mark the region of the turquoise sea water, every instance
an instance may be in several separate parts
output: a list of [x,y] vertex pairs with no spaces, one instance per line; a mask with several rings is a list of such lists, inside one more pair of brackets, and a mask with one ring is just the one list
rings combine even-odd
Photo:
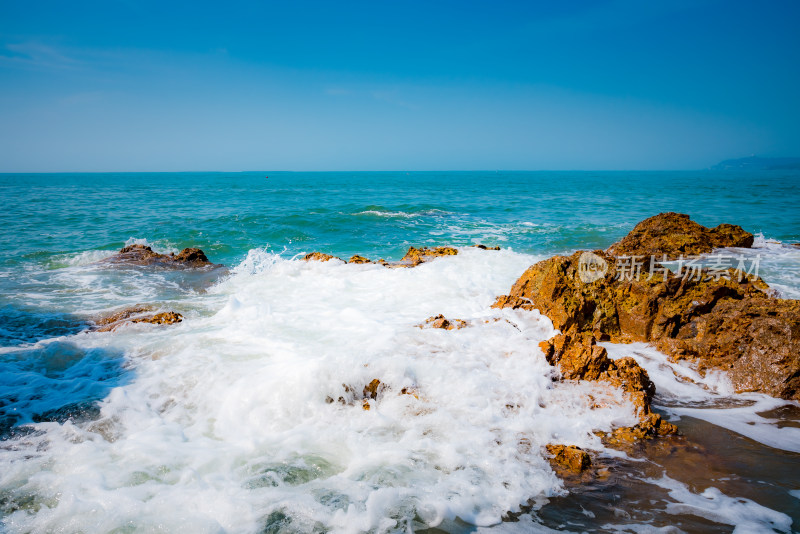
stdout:
[[[506,512],[526,503],[537,527],[614,530],[627,522],[661,528],[674,524],[690,532],[734,528],[798,529],[800,492],[785,475],[798,467],[796,405],[779,406],[764,399],[731,397],[713,381],[693,378],[690,400],[678,404],[669,394],[675,373],[646,348],[635,349],[662,393],[656,404],[680,420],[697,442],[735,442],[736,452],[772,462],[761,471],[729,464],[722,453],[709,460],[715,467],[703,481],[680,477],[680,469],[627,471],[617,487],[574,491],[571,499],[538,454],[503,448],[526,432],[528,443],[545,444],[556,435],[592,449],[591,430],[625,420],[624,410],[598,416],[558,395],[542,367],[496,369],[493,364],[524,357],[551,333],[539,317],[503,317],[519,324],[513,332],[496,322],[441,338],[413,326],[436,312],[475,320],[493,317],[489,305],[532,263],[551,254],[609,247],[642,219],[666,211],[684,212],[705,226],[733,222],[756,234],[762,276],[786,297],[800,297],[800,219],[800,171],[728,172],[679,172],[145,173],[0,175],[0,508],[8,531],[147,531],[158,525],[192,525],[193,531],[382,531],[438,525],[448,531],[470,531],[470,525],[495,525]],[[459,256],[410,270],[386,270],[377,266],[309,265],[292,258],[313,251],[399,260],[409,246],[447,245],[465,247],[477,243],[504,248],[500,253],[463,249]],[[110,267],[95,262],[136,241],[163,253],[193,246],[229,269],[199,272]],[[432,404],[422,410],[388,401],[368,412],[326,412],[342,383],[368,383],[376,372],[394,388],[415,386]],[[181,312],[185,322],[169,328],[135,326],[116,333],[86,333],[96,315],[141,302]],[[624,507],[628,520],[614,512],[619,503],[591,510],[595,490],[627,495],[640,485],[653,499]],[[723,424],[715,411],[686,410],[746,404],[784,414],[775,419],[749,412]],[[387,453],[371,460],[362,456],[372,447]],[[173,512],[182,506],[201,508],[185,517]],[[554,503],[541,509],[543,497],[557,497]],[[577,423],[562,429],[565,413]],[[458,385],[437,383],[452,375]]]
[[0,219],[4,230],[0,242],[0,260],[5,269],[47,260],[57,254],[122,246],[131,236],[172,247],[200,246],[213,260],[228,264],[241,260],[251,248],[262,247],[291,254],[318,249],[345,256],[356,253],[398,259],[410,244],[447,243],[464,246],[478,241],[526,252],[550,253],[589,247],[605,247],[627,233],[636,222],[664,210],[688,213],[697,221],[708,226],[728,222],[782,241],[800,241],[800,173],[796,171],[738,172],[500,172],[268,173],[221,173],[0,175],[0,197],[4,206]]

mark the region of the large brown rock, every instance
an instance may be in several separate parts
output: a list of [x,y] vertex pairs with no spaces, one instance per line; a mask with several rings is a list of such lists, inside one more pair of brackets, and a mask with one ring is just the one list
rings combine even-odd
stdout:
[[[774,298],[764,281],[731,269],[725,277],[696,276],[680,277],[645,271],[629,280],[618,277],[614,267],[616,258],[597,250],[595,255],[609,266],[608,271],[587,284],[581,276],[581,252],[568,257],[557,256],[532,265],[515,283],[509,295],[498,297],[495,307],[537,309],[553,321],[554,327],[565,333],[547,342],[543,349],[567,377],[577,374],[593,380],[607,371],[607,365],[593,339],[627,342],[640,341],[652,343],[673,358],[696,360],[700,368],[725,369],[737,391],[758,391],[788,399],[800,399],[800,302]],[[721,225],[715,229],[702,231],[730,237],[739,246],[746,245],[749,238],[741,236],[738,227]],[[699,245],[682,234],[671,243],[683,243],[682,253],[694,253]],[[642,230],[635,239],[627,237],[619,243],[642,242],[651,226],[642,224]],[[655,247],[669,236],[658,234],[648,247]],[[668,221],[683,220],[678,214],[664,214],[661,218]],[[646,248],[654,254],[668,253],[664,249]],[[630,252],[634,249],[615,245],[612,249]],[[715,241],[711,247],[721,246],[722,241]]]
[[721,369],[726,371],[736,391],[756,391],[787,399],[800,399],[800,301],[769,298],[747,298],[722,302],[706,314],[684,324],[673,338],[662,338],[656,343],[660,349],[678,359],[688,359],[697,361],[701,368]]
[[208,259],[202,250],[198,248],[186,248],[176,255],[174,254],[163,254],[153,251],[151,247],[139,244],[134,244],[123,248],[115,255],[102,261],[114,264],[145,265],[156,265],[165,267],[184,268],[190,268],[214,266]]
[[696,255],[708,253],[718,248],[731,247],[743,247],[748,248],[753,245],[754,235],[737,226],[723,223],[714,228],[708,228],[690,220],[689,215],[671,212],[660,214],[638,223],[630,233],[608,249],[609,254],[616,256],[640,256],[649,257],[653,254],[659,258],[664,255],[673,260],[681,255]]

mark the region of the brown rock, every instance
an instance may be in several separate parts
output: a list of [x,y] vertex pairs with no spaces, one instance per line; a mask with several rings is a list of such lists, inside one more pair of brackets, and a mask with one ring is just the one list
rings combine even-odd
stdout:
[[363,397],[366,399],[377,399],[379,393],[385,388],[378,379],[374,379],[363,388]]
[[100,331],[112,331],[124,324],[135,323],[168,324],[174,324],[182,321],[182,315],[174,312],[165,312],[154,314],[150,313],[155,307],[147,305],[139,305],[126,308],[110,315],[98,318],[94,322],[96,326],[95,330]]
[[458,253],[457,249],[450,247],[436,247],[416,249],[417,248],[411,246],[401,261],[409,261],[418,264],[436,257],[454,255]]
[[645,370],[638,365],[631,357],[614,360],[608,357],[606,349],[596,344],[596,338],[590,333],[577,333],[573,331],[566,334],[560,334],[539,344],[549,364],[557,367],[563,379],[572,380],[604,381],[626,392],[640,414],[645,415],[650,413],[650,403],[655,393],[655,387]]
[[140,317],[132,319],[130,322],[135,323],[165,324],[174,324],[182,321],[182,315],[175,312],[165,312],[149,316]]
[[575,473],[581,473],[591,467],[591,457],[587,452],[576,446],[555,445],[551,444],[546,446],[546,450],[553,456],[549,460],[557,466]]
[[362,264],[373,263],[372,261],[365,257],[358,255],[353,255],[348,262],[348,263],[355,264]]
[[659,340],[657,345],[662,351],[673,354],[675,358],[696,360],[703,368],[725,369],[736,391],[756,391],[787,399],[800,399],[800,301],[769,298],[747,298],[740,300],[728,300],[720,303],[707,313],[683,324],[674,337]]
[[176,255],[174,254],[161,254],[153,251],[151,247],[139,244],[134,244],[123,248],[117,254],[101,261],[114,264],[145,265],[155,265],[175,268],[216,266],[210,263],[208,259],[201,249],[195,248],[186,248]]
[[201,249],[197,248],[185,248],[178,254],[174,256],[174,260],[181,263],[204,264],[208,264],[209,260]]
[[608,252],[615,256],[643,256],[648,258],[653,255],[659,258],[664,254],[671,259],[684,255],[697,255],[712,252],[715,248],[732,247],[752,248],[754,236],[736,225],[723,224],[711,229],[690,220],[689,215],[671,212],[660,214],[642,221],[623,239],[609,248]]
[[460,329],[465,327],[469,324],[466,321],[458,319],[448,320],[441,314],[430,317],[422,324],[416,326],[420,328],[437,328],[449,330],[456,329]]
[[333,259],[341,260],[335,256],[329,254],[318,252],[312,252],[303,257],[303,261],[319,261],[324,262]]
[[[730,279],[701,276],[679,277],[646,272],[629,280],[618,279],[613,269],[588,284],[580,278],[580,256],[579,252],[569,257],[557,256],[531,266],[513,286],[509,295],[499,297],[494,306],[539,310],[551,319],[556,328],[566,333],[544,343],[542,348],[551,363],[557,363],[565,378],[597,379],[601,376],[640,388],[648,404],[647,381],[631,364],[619,360],[614,364],[619,371],[609,370],[602,350],[595,345],[595,339],[623,342],[638,341],[651,342],[673,358],[696,360],[701,370],[706,367],[726,370],[738,391],[759,391],[789,399],[800,399],[800,301],[775,299],[762,279],[743,277],[739,271],[728,271]],[[746,246],[749,240],[738,227],[724,224],[710,231],[678,214],[665,214],[636,225],[641,230],[632,238],[627,237],[611,249],[644,254],[644,249],[627,248],[630,243],[670,243],[668,234],[654,234],[653,220],[677,221],[690,230],[680,234],[671,243],[681,243],[681,253],[698,253],[697,232],[715,241],[710,247],[729,245]],[[600,251],[595,251],[609,265],[615,265],[615,259]]]
[[482,244],[475,244],[471,246],[483,250],[500,250],[499,246],[490,247]]
[[650,439],[678,434],[678,428],[674,425],[664,420],[660,414],[650,413],[643,417],[637,425],[630,427],[617,428],[609,435],[604,437],[605,441],[610,444],[615,444],[623,442],[632,442],[644,439]]

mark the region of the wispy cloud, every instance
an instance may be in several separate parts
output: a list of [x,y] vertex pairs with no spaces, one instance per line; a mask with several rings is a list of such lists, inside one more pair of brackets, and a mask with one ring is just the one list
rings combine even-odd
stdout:
[[39,42],[29,41],[29,42],[5,44],[0,51],[0,64],[13,67],[43,69],[50,70],[55,69],[59,70],[79,68],[83,62],[68,54],[65,50]]

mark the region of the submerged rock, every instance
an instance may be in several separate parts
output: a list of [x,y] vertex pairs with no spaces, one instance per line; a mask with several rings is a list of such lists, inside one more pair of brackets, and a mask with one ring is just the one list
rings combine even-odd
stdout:
[[482,250],[499,250],[502,249],[498,246],[496,246],[492,247],[481,244],[475,244],[471,246]]
[[210,262],[202,250],[198,248],[186,248],[176,255],[174,254],[163,254],[153,251],[151,247],[139,244],[135,244],[122,248],[117,254],[101,261],[114,264],[147,265],[154,265],[179,268],[190,268],[212,266],[217,266]]
[[160,324],[160,325],[177,323],[182,321],[182,315],[171,311],[167,312],[151,313],[155,307],[147,305],[140,305],[126,308],[110,315],[99,318],[93,322],[96,324],[94,330],[103,332],[112,331],[125,324],[140,323]]
[[450,330],[463,328],[469,325],[467,322],[459,319],[448,320],[441,314],[430,317],[423,323],[417,326],[420,328],[436,328]]
[[[547,342],[542,348],[567,376],[582,373],[591,379],[606,372],[606,362],[595,340],[609,340],[615,342],[650,342],[674,359],[696,360],[700,367],[726,370],[737,391],[758,391],[788,399],[800,399],[800,301],[774,298],[764,281],[730,269],[726,277],[690,276],[679,277],[653,271],[630,277],[620,277],[612,268],[587,283],[581,273],[583,253],[578,252],[569,257],[557,256],[532,265],[515,283],[509,295],[498,297],[495,307],[537,309],[552,320],[554,327],[565,333]],[[700,241],[711,232],[716,240],[705,248],[727,245],[750,246],[753,236],[732,225],[725,225],[709,230],[678,214],[664,214],[641,223],[634,232],[609,250],[655,254],[693,253],[701,250]],[[615,264],[615,258],[601,251],[592,253],[610,266]],[[635,383],[627,374],[634,372],[629,361],[622,382]],[[677,237],[671,239],[667,230],[674,228],[680,223]],[[657,220],[667,221],[663,232],[653,226]],[[642,392],[652,397],[643,386]]]
[[752,248],[754,236],[737,225],[721,224],[714,228],[707,228],[691,220],[689,215],[670,212],[651,217],[637,224],[629,234],[608,249],[609,254],[616,256],[644,256],[648,258],[652,255],[658,256],[665,255],[671,260],[682,255],[696,255],[708,253],[717,248],[732,247]]

